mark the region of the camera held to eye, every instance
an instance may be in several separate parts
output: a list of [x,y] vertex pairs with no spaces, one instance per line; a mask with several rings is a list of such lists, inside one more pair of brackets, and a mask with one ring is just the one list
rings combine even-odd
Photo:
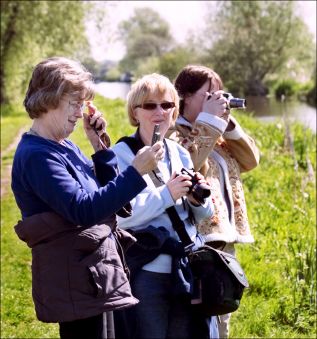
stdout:
[[240,109],[245,109],[246,107],[246,100],[241,98],[237,98],[233,97],[231,93],[223,93],[222,95],[229,100],[229,109],[233,108]]
[[193,170],[185,169],[187,168],[182,168],[180,172],[181,174],[188,175],[191,177],[191,182],[192,184],[189,189],[189,194],[192,194],[193,198],[203,205],[205,198],[209,197],[211,193],[211,190],[208,184],[199,183],[196,174]]

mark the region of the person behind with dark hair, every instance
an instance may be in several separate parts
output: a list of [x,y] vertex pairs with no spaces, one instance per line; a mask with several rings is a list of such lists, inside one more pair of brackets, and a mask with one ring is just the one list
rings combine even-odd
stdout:
[[[183,226],[183,230],[197,248],[203,244],[194,223],[212,215],[212,203],[210,199],[203,199],[199,201],[190,193],[191,179],[189,175],[180,173],[182,168],[192,169],[193,165],[189,152],[177,143],[165,138],[166,132],[175,121],[178,115],[179,100],[177,92],[169,79],[162,75],[154,73],[142,77],[133,84],[127,98],[128,115],[131,125],[137,128],[135,134],[128,139],[135,142],[130,145],[122,139],[112,148],[117,156],[119,168],[123,170],[129,167],[134,158],[134,150],[133,145],[151,145],[153,132],[155,125],[159,125],[160,140],[164,142],[164,155],[158,164],[158,168],[152,173],[144,175],[144,179],[148,184],[146,188],[130,202],[134,212],[131,217],[123,218],[118,217],[118,226],[132,233],[139,240],[127,252],[127,262],[131,270],[131,285],[133,294],[140,300],[139,304],[127,310],[128,318],[126,322],[128,326],[127,334],[121,334],[123,339],[176,338],[218,338],[217,324],[211,325],[210,319],[192,312],[191,303],[192,283],[187,255],[185,255],[184,246],[175,230],[168,210],[174,206]],[[199,183],[205,183],[203,176],[197,172]],[[123,321],[120,317],[116,323],[122,327]]]
[[[204,175],[211,188],[211,198],[214,204],[215,210],[213,215],[197,224],[198,231],[202,234],[207,245],[235,255],[234,243],[250,243],[255,242],[249,226],[242,182],[240,173],[252,170],[259,164],[259,151],[253,139],[245,133],[235,118],[231,115],[228,98],[224,94],[222,81],[219,75],[210,68],[200,65],[188,65],[181,70],[175,80],[174,85],[180,97],[180,115],[175,124],[168,132],[169,138],[176,141],[189,151],[196,171]],[[219,322],[219,338],[227,338],[229,334],[229,324],[230,314],[218,316]]]
[[[23,219],[15,226],[16,233],[32,250],[32,292],[37,318],[44,322],[59,322],[60,338],[93,338],[97,339],[114,337],[112,311],[134,305],[139,301],[132,295],[124,262],[123,248],[136,241],[129,234],[117,228],[116,214],[126,217],[131,214],[130,201],[147,186],[142,176],[155,168],[163,151],[161,143],[143,148],[125,170],[118,174],[116,155],[109,147],[109,137],[105,131],[106,123],[95,106],[88,102],[89,114],[84,113],[85,101],[90,100],[94,97],[94,85],[91,74],[78,62],[62,57],[52,57],[42,61],[34,68],[24,102],[25,107],[33,123],[29,131],[23,135],[14,155],[12,171],[12,189]],[[90,161],[73,142],[67,139],[82,117],[86,134],[95,152]]]

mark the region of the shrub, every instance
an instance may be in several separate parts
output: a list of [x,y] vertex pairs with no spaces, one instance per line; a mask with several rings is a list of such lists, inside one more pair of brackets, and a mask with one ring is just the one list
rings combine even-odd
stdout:
[[294,96],[294,95],[298,90],[300,85],[294,80],[290,79],[286,80],[283,80],[277,83],[277,84],[274,91],[275,95],[275,97],[279,99],[283,96],[290,97]]

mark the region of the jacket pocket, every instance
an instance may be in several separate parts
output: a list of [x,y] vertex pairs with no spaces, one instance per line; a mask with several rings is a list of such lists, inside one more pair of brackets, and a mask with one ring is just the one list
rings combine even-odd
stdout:
[[96,292],[96,297],[98,298],[102,297],[117,296],[121,297],[131,295],[130,287],[127,276],[123,269],[120,257],[116,249],[114,240],[110,238],[107,238],[100,247],[97,252],[82,261],[82,264],[86,264],[92,276],[91,282]]

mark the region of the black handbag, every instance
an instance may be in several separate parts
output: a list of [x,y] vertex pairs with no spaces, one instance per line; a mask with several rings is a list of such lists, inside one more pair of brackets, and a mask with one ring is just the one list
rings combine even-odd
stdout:
[[[177,233],[183,245],[188,258],[193,276],[193,290],[191,298],[191,303],[194,310],[207,316],[220,315],[230,313],[236,311],[239,307],[242,296],[245,288],[249,286],[246,276],[241,266],[235,257],[230,254],[205,245],[196,250],[192,250],[195,244],[190,238],[183,222],[179,216],[174,206],[165,209],[172,223],[173,227]],[[119,140],[125,142],[131,149],[136,154],[139,149],[144,146],[137,134],[136,137],[124,137]],[[156,186],[160,185],[159,180],[155,180],[159,174],[158,168],[150,176]]]
[[227,314],[235,311],[239,308],[241,299],[245,288],[249,286],[244,272],[236,258],[232,255],[205,245],[197,250],[191,251],[188,255],[192,272],[194,277],[194,291],[191,302],[194,309],[199,312],[209,316]]
[[[167,211],[173,226],[184,246],[187,255],[189,259],[190,267],[194,278],[193,287],[193,291],[191,299],[191,303],[194,310],[207,316],[220,315],[234,312],[239,308],[241,299],[245,288],[249,286],[247,279],[243,270],[237,259],[233,255],[213,248],[209,246],[205,245],[193,251],[194,244],[190,239],[185,229],[185,226],[173,206],[168,209],[174,209],[174,213]],[[184,237],[184,230],[186,234]],[[180,226],[182,223],[183,227]]]

